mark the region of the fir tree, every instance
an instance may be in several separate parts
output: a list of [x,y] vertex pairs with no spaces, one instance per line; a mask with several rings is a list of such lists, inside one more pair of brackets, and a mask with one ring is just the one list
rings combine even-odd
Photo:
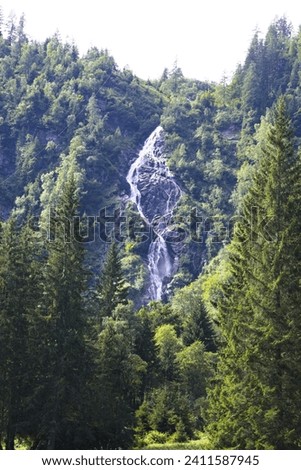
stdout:
[[121,263],[116,242],[113,242],[108,251],[101,276],[99,288],[100,312],[101,317],[110,317],[118,304],[127,304],[128,289],[129,287],[123,275]]
[[98,345],[98,353],[99,357],[98,362],[99,367],[98,372],[98,379],[95,383],[97,387],[95,391],[96,402],[95,403],[95,415],[97,416],[99,439],[99,446],[106,448],[115,448],[119,447],[126,448],[131,444],[133,432],[134,416],[134,410],[140,402],[143,377],[146,371],[147,364],[135,352],[133,343],[132,334],[127,321],[116,320],[109,317],[106,321],[103,329],[99,336]]
[[31,365],[34,357],[31,353],[28,340],[35,305],[39,297],[38,288],[38,272],[35,263],[35,254],[36,250],[34,234],[27,223],[23,228],[18,227],[16,219],[13,215],[1,230],[0,255],[0,347],[1,352],[0,371],[0,392],[1,414],[0,437],[4,440],[6,449],[13,450],[16,435],[25,437],[28,430],[27,423],[29,416],[30,401],[32,397],[32,392],[31,388],[33,376],[33,371]]
[[300,155],[294,149],[291,123],[286,110],[283,96],[277,104],[272,122],[261,145],[261,157],[250,188],[243,205],[243,213],[236,228],[233,240],[228,249],[231,278],[223,288],[224,294],[220,304],[220,320],[224,346],[221,352],[215,386],[210,394],[209,418],[211,422],[208,428],[213,437],[213,442],[216,447],[292,449],[300,448],[301,443],[300,382],[301,378],[300,341],[301,336],[300,249],[300,200],[301,168]]
[[52,214],[55,218],[53,227],[55,231],[49,235],[53,238],[46,242],[47,258],[44,269],[43,286],[43,304],[40,309],[39,319],[40,323],[40,351],[41,359],[40,370],[42,386],[40,392],[40,399],[43,403],[40,410],[39,441],[38,446],[49,449],[60,448],[77,448],[85,445],[85,423],[83,419],[85,412],[85,400],[92,362],[90,352],[86,341],[87,325],[84,316],[84,295],[86,288],[86,273],[83,266],[84,258],[84,250],[82,244],[78,242],[75,232],[79,202],[79,191],[81,174],[73,154],[62,162],[53,191],[56,195],[57,204],[55,210]]

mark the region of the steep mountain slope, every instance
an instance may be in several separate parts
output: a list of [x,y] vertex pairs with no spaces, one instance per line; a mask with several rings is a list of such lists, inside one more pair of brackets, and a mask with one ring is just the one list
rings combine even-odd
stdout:
[[[85,172],[84,191],[81,203],[83,213],[96,218],[105,207],[109,218],[115,212],[116,223],[125,208],[130,191],[126,176],[145,140],[160,123],[164,130],[164,152],[169,169],[174,176],[182,194],[169,222],[177,241],[171,248],[177,258],[177,267],[169,277],[167,291],[169,295],[178,287],[185,285],[199,274],[203,267],[229,239],[231,219],[239,202],[239,194],[244,193],[243,184],[237,185],[238,169],[244,168],[243,181],[247,181],[248,151],[256,125],[264,113],[281,93],[287,93],[297,132],[301,132],[299,115],[300,91],[300,35],[291,36],[291,27],[284,18],[272,24],[264,40],[256,33],[253,39],[244,65],[239,67],[230,83],[212,84],[186,79],[179,68],[164,72],[160,80],[152,83],[140,80],[128,70],[119,70],[113,58],[106,52],[93,48],[81,59],[75,45],[63,44],[57,35],[41,43],[28,40],[24,33],[22,21],[0,38],[0,81],[1,85],[0,200],[1,219],[6,219],[14,205],[22,218],[30,212],[34,215],[39,214],[43,174],[55,171],[59,163],[70,150],[76,153],[78,163]],[[146,267],[149,245],[130,238],[128,227],[123,241],[128,240],[124,264],[137,289],[132,292],[133,299],[148,280]],[[98,265],[103,255],[95,254],[90,246],[91,263]],[[103,253],[105,247],[96,240],[94,251]],[[128,208],[127,216],[135,214],[135,207]]]

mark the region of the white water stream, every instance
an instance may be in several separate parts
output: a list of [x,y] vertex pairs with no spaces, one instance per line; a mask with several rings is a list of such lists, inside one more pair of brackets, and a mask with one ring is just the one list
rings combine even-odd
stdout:
[[173,275],[173,269],[174,261],[169,253],[167,244],[164,238],[164,234],[166,231],[174,210],[181,196],[181,191],[167,166],[163,151],[164,143],[164,131],[162,127],[158,126],[145,142],[143,147],[138,156],[131,166],[126,179],[131,187],[131,200],[136,204],[138,211],[141,216],[152,229],[153,236],[149,247],[148,256],[148,266],[150,277],[149,298],[155,300],[161,300],[163,293],[164,285],[164,281]]

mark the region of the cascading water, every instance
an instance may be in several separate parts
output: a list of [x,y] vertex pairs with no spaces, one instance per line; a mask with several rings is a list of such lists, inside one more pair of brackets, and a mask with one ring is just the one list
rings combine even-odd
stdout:
[[181,191],[167,166],[163,151],[164,145],[164,129],[159,125],[145,142],[143,147],[138,156],[131,166],[127,176],[127,180],[131,189],[131,200],[136,204],[139,214],[151,228],[151,232],[153,235],[149,248],[148,255],[148,267],[150,275],[149,299],[159,300],[162,298],[164,287],[164,282],[174,274],[174,261],[168,250],[168,246],[164,237],[168,230],[168,225],[171,219],[174,210],[181,196]]

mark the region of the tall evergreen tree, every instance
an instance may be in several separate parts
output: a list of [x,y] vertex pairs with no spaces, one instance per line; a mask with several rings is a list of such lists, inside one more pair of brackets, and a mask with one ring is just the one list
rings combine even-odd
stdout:
[[237,224],[233,240],[228,248],[230,279],[223,287],[223,296],[219,307],[221,327],[224,344],[221,353],[214,387],[210,394],[209,421],[208,429],[213,438],[213,444],[218,447],[277,449],[296,449],[301,447],[300,383],[301,379],[301,317],[300,313],[301,297],[300,286],[301,258],[300,254],[301,238],[300,222],[301,218],[301,163],[300,154],[295,153],[291,123],[286,110],[285,100],[282,96],[277,103],[272,122],[263,141],[259,143],[261,156],[249,191],[244,201],[242,216]]
[[40,419],[37,445],[43,448],[51,449],[58,448],[81,448],[85,446],[86,432],[85,427],[86,423],[84,419],[87,395],[87,389],[91,371],[91,357],[86,340],[87,326],[84,314],[84,300],[86,272],[83,266],[84,258],[84,250],[76,234],[76,225],[79,202],[79,193],[81,174],[74,155],[71,154],[62,161],[53,190],[56,195],[56,208],[51,214],[55,219],[51,221],[50,240],[46,241],[47,258],[44,270],[43,285],[43,303],[40,307],[39,319],[40,325],[39,331],[41,339],[39,347],[39,353],[41,358],[39,375],[41,384],[40,391]]
[[1,230],[0,255],[0,347],[1,352],[0,371],[0,406],[1,410],[0,425],[0,442],[3,438],[6,449],[13,450],[16,435],[24,437],[27,431],[27,421],[29,417],[29,405],[31,398],[31,388],[33,371],[31,367],[32,357],[30,352],[28,338],[33,311],[39,296],[38,291],[38,274],[35,263],[35,253],[36,247],[34,241],[35,237],[33,232],[27,224],[22,228],[18,227],[16,219],[13,215]]
[[116,320],[112,318],[108,318],[102,331],[99,336],[98,345],[98,380],[94,381],[97,388],[95,391],[95,414],[97,421],[99,440],[99,446],[106,448],[116,448],[118,447],[127,448],[132,444],[134,421],[134,410],[140,404],[143,379],[147,366],[146,362],[142,360],[140,356],[135,353],[131,329],[130,329],[127,321]]
[[101,276],[99,288],[100,310],[100,317],[110,317],[118,304],[127,304],[128,289],[129,287],[123,276],[121,262],[119,255],[117,243],[113,241],[108,251]]
[[203,342],[206,347],[206,350],[214,352],[216,350],[215,339],[216,334],[213,327],[213,324],[207,312],[202,299],[202,292],[199,279],[178,291],[172,299],[172,309],[178,316],[181,321],[183,330],[183,340],[185,345],[189,345],[199,340]]

